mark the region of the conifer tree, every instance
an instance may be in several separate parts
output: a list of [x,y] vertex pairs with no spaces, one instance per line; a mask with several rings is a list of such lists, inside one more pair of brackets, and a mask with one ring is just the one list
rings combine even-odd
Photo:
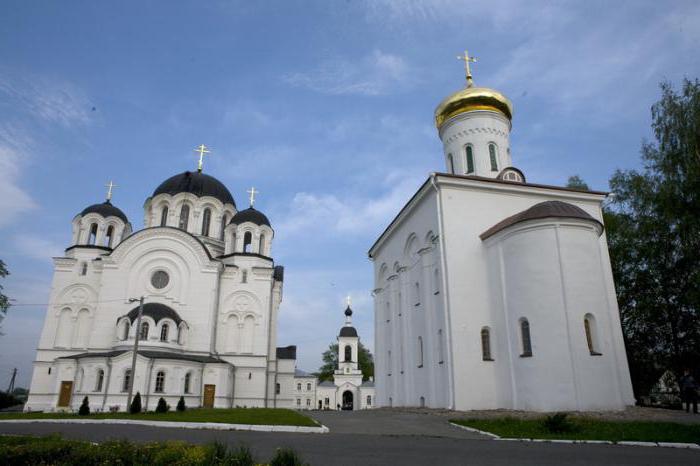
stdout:
[[142,409],[142,406],[140,392],[137,392],[134,398],[130,407],[129,408],[129,412],[132,414],[137,414],[141,413]]

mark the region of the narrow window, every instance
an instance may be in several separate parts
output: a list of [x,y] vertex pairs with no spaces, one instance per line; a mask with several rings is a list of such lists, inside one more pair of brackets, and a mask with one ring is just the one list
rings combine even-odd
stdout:
[[165,373],[163,371],[159,371],[156,376],[155,388],[155,392],[158,393],[162,393],[164,390]]
[[102,390],[104,378],[104,372],[102,369],[98,369],[96,377],[96,381],[95,390],[97,392],[101,392]]
[[310,391],[311,389],[311,383],[307,383],[307,391]]
[[83,262],[81,266],[81,275],[85,276],[87,273],[88,266],[87,262]]
[[161,215],[160,226],[162,227],[167,226],[168,212],[168,208],[169,207],[165,206],[162,208]]
[[489,328],[485,327],[481,331],[482,353],[482,360],[487,361],[493,361],[491,352],[490,337],[490,332]]
[[386,304],[386,322],[389,323],[391,319],[391,313],[390,302],[387,301]]
[[302,385],[301,383],[297,383],[297,390],[300,391],[302,390]]
[[124,371],[124,376],[122,388],[122,392],[127,392],[129,389],[130,382],[131,376],[131,371],[132,370],[128,369]]
[[523,318],[520,322],[521,333],[522,347],[522,352],[521,357],[532,357],[532,348],[531,343],[530,328],[529,323],[527,319]]
[[470,174],[474,172],[474,164],[473,149],[471,145],[467,145],[466,148],[466,174]]
[[121,340],[127,340],[129,331],[129,328],[130,324],[128,320],[124,320],[126,321],[123,321],[122,328]]
[[247,283],[247,270],[243,270],[241,274],[241,283]]
[[306,404],[307,408],[310,407],[311,403],[311,400],[307,398],[306,400]]
[[415,306],[420,306],[420,285],[417,281],[414,286],[414,294],[415,294],[414,298]]
[[262,255],[265,255],[265,249],[264,251],[265,245],[265,236],[263,235],[261,235],[259,241],[258,253]]
[[143,322],[141,325],[139,340],[147,340],[149,331],[149,325],[147,322]]
[[185,203],[181,208],[180,214],[179,225],[178,223],[179,228],[183,230],[187,230],[188,226],[189,214],[189,206]]
[[371,406],[372,404],[372,399],[371,395],[367,395],[367,400],[366,402],[367,406]]
[[48,373],[50,376],[51,372],[51,367],[49,367],[48,369]]
[[299,398],[296,399],[296,404],[297,406],[301,406],[301,399]]
[[497,157],[496,152],[496,146],[494,143],[490,143],[488,147],[489,147],[489,152],[491,168],[491,171],[498,171]]
[[387,354],[387,360],[388,376],[391,376],[392,368],[392,354],[390,349]]
[[280,394],[281,387],[279,383],[276,383],[275,388],[275,392],[276,394]]
[[434,283],[434,295],[438,295],[440,291],[440,287],[439,272],[437,268],[435,268],[434,271],[433,275]]
[[96,244],[96,240],[98,225],[95,223],[93,223],[90,228],[88,243],[90,245],[94,245]]
[[351,346],[347,345],[344,349],[344,357],[345,355],[344,361],[347,362],[351,362],[352,360],[352,350]]
[[425,407],[425,399],[422,395],[420,398],[420,407],[423,408]]
[[423,341],[422,336],[418,336],[418,367],[421,368],[423,367],[423,356],[424,358],[423,349]]
[[160,341],[163,342],[167,342],[168,340],[169,326],[168,324],[163,324],[161,328]]
[[191,373],[189,372],[185,375],[184,384],[184,393],[188,394],[190,393],[191,377]]
[[587,314],[584,318],[584,326],[589,353],[593,356],[598,356],[602,354],[597,350],[596,331],[595,320],[592,314]]
[[104,246],[112,248],[113,237],[114,235],[114,228],[111,224],[107,229],[106,234],[104,240]]
[[223,241],[224,239],[224,232],[226,225],[227,227],[227,222],[228,220],[226,215],[223,215],[222,219],[220,232],[219,239]]
[[243,252],[245,253],[249,253],[251,249],[252,239],[252,233],[247,231],[244,235],[244,243]]
[[454,173],[454,163],[452,154],[448,154],[448,167],[449,173]]
[[211,219],[211,210],[208,208],[206,208],[203,213],[202,230],[202,235],[205,236],[209,236]]
[[444,350],[443,333],[442,329],[439,329],[437,333],[438,345],[438,363],[443,365],[444,361]]

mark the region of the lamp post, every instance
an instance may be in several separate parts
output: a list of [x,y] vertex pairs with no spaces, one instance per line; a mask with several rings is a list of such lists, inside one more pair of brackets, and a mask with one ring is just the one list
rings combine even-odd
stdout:
[[128,412],[131,406],[135,373],[136,360],[139,342],[141,334],[141,324],[144,302],[145,297],[141,296],[139,299],[135,298],[130,298],[128,303],[139,302],[139,309],[137,318],[133,352],[130,376],[129,380],[128,395],[126,409]]

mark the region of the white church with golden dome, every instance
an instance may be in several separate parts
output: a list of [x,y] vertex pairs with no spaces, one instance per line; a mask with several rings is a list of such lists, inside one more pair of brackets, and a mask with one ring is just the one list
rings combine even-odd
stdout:
[[[111,202],[111,187],[105,202],[86,207],[72,221],[72,243],[61,257],[54,258],[54,273],[49,304],[36,355],[26,410],[76,410],[86,395],[92,411],[125,410],[130,392],[140,394],[144,409],[154,409],[161,396],[173,407],[182,396],[189,407],[292,407],[296,346],[276,348],[278,312],[283,290],[283,267],[275,264],[272,254],[274,232],[266,215],[253,207],[255,190],[251,188],[250,208],[239,210],[229,190],[215,178],[202,172],[201,157],[207,148],[200,146],[200,163],[198,171],[181,173],[162,182],[144,204],[144,228],[134,232],[125,214]],[[145,297],[141,315],[135,298]],[[135,342],[138,346],[138,356],[133,360]]]
[[474,59],[465,53],[467,86],[443,100],[435,110],[435,124],[444,149],[445,171],[431,173],[368,251],[374,266],[375,356],[376,405],[383,406],[414,406],[463,410],[486,409],[511,409],[540,411],[622,409],[634,402],[601,209],[608,193],[573,189],[533,183],[513,163],[510,142],[513,114],[512,102],[496,90],[474,86],[469,66]]

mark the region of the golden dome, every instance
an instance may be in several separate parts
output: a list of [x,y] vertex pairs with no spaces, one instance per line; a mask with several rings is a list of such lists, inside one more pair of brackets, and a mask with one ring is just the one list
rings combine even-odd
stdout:
[[457,115],[467,112],[477,110],[489,110],[498,112],[502,114],[510,120],[512,120],[513,110],[512,105],[509,99],[499,92],[493,89],[481,87],[467,87],[452,94],[444,99],[437,107],[435,111],[435,123],[438,130],[445,121]]

